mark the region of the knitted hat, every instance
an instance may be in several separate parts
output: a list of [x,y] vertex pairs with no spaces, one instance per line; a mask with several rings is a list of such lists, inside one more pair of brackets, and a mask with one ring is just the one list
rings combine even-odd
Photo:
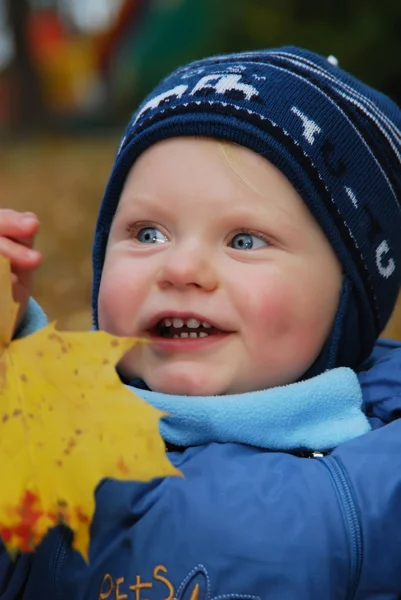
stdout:
[[257,152],[279,168],[296,189],[323,229],[343,267],[344,281],[339,307],[330,337],[309,376],[339,365],[357,366],[369,355],[377,338],[389,319],[398,294],[401,268],[401,111],[390,99],[341,70],[335,61],[298,48],[285,48],[218,56],[192,63],[176,71],[159,84],[133,116],[122,140],[99,213],[93,252],[93,306],[94,322],[97,327],[97,299],[109,230],[127,174],[138,156],[158,140],[179,136],[204,136],[229,140]]

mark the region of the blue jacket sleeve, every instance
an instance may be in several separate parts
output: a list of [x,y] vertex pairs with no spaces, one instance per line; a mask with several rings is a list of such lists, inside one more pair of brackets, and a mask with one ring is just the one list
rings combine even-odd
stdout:
[[396,341],[383,339],[378,341],[371,356],[358,374],[359,382],[361,386],[363,398],[363,409],[370,422],[372,429],[376,429],[401,417],[401,343]]
[[[358,575],[357,593],[353,597],[357,600],[365,600],[369,598],[401,598],[401,424],[401,418],[390,424],[359,437],[338,447],[332,454],[332,458],[338,462],[350,483],[350,494],[347,498],[348,503],[353,502],[357,510],[357,519],[360,525],[361,565]],[[350,554],[353,551],[350,543]]]
[[19,600],[24,597],[22,596],[30,571],[31,555],[21,555],[14,560],[11,559],[3,545],[0,542],[0,600]]

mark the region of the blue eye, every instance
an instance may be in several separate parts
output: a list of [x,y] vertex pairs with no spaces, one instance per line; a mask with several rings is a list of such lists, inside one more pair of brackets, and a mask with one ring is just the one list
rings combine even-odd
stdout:
[[234,236],[231,241],[230,244],[232,248],[240,250],[247,250],[256,249],[267,246],[268,242],[257,236],[249,233],[239,233]]
[[136,236],[139,242],[147,244],[163,243],[168,241],[165,235],[157,229],[152,227],[144,227],[139,230]]

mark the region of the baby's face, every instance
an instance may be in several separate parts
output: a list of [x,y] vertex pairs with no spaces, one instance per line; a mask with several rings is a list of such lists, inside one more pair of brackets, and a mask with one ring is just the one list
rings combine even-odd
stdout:
[[153,343],[137,345],[120,363],[121,372],[129,378],[140,377],[153,390],[171,394],[194,395],[214,395],[245,392],[290,383],[300,378],[316,359],[329,333],[337,309],[342,279],[341,268],[325,236],[291,184],[273,165],[248,149],[204,139],[176,138],[160,142],[146,151],[133,166],[125,185],[111,229],[99,295],[99,328],[115,334],[147,338]]

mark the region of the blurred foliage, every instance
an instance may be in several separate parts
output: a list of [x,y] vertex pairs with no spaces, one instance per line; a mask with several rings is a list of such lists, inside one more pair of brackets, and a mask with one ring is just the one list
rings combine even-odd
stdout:
[[138,104],[157,82],[175,68],[190,61],[228,47],[226,41],[229,37],[230,21],[227,17],[231,10],[230,0],[168,0],[155,2],[149,2],[147,11],[143,14],[141,22],[134,35],[126,39],[123,50],[116,55],[113,63],[112,76],[119,106],[132,108],[133,100]]
[[[35,0],[35,10],[31,0],[0,0],[7,7],[17,50],[8,82],[12,93],[19,88],[21,110],[13,122],[45,122],[49,128],[75,129],[123,124],[142,99],[161,79],[178,66],[209,55],[285,45],[298,45],[325,55],[335,55],[341,66],[369,84],[383,91],[401,104],[401,0],[341,0],[319,3],[314,0],[204,0],[121,0],[121,10],[105,30],[97,33],[80,31],[63,18],[63,10],[72,0]],[[18,105],[12,99],[10,113]]]
[[230,48],[237,50],[279,46],[288,44],[301,46],[322,54],[336,56],[341,66],[369,84],[380,89],[401,103],[401,0],[340,0],[324,2],[297,0],[237,0],[236,21],[231,28],[229,44]]
[[41,224],[36,246],[44,254],[44,260],[34,277],[34,296],[43,307],[51,320],[57,319],[59,329],[85,329],[91,326],[91,248],[96,217],[118,142],[118,138],[105,136],[83,138],[78,137],[68,138],[47,136],[46,138],[17,141],[8,144],[1,154],[0,178],[2,191],[0,206],[36,213]]
[[[130,51],[120,58],[122,62],[117,67],[115,78],[125,82],[123,106],[137,104],[159,80],[179,65],[208,55],[286,45],[297,45],[325,55],[334,55],[339,61],[340,66],[387,94],[401,105],[401,0],[342,0],[323,2],[297,0],[201,0],[160,0],[149,4],[149,9],[136,35],[129,41]],[[135,85],[129,85],[133,82],[128,73],[135,73]]]

